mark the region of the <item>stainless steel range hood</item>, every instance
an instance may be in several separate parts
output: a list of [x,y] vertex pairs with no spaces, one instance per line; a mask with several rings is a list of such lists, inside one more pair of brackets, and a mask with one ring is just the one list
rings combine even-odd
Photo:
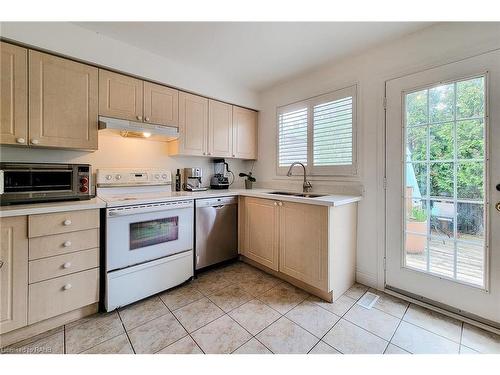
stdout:
[[169,141],[177,139],[179,136],[178,128],[170,126],[157,125],[146,123],[124,120],[101,116],[99,116],[98,128],[102,131],[111,131],[119,134],[124,137],[132,137],[163,141]]

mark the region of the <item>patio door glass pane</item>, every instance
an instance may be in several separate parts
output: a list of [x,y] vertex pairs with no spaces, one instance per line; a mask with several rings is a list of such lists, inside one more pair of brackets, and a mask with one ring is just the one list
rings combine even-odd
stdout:
[[404,229],[404,267],[480,287],[485,287],[485,256],[486,252],[485,215],[486,160],[485,151],[485,77],[481,76],[430,87],[405,94],[405,122],[404,199],[405,222]]

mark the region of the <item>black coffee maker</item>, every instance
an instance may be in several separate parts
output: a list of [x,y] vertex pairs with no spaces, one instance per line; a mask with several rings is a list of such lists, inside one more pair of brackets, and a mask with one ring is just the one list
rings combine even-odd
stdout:
[[210,187],[213,189],[228,189],[230,184],[227,176],[226,175],[226,171],[232,174],[227,163],[226,164],[225,159],[213,159],[214,167],[214,174],[211,178],[210,183]]

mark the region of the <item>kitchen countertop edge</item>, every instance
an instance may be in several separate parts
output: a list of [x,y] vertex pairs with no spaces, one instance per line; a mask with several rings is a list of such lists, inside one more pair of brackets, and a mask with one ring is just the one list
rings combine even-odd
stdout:
[[92,209],[97,209],[106,207],[106,203],[97,197],[95,197],[88,200],[76,201],[54,202],[41,203],[25,204],[4,206],[0,207],[0,217],[8,217],[30,215],[63,212]]
[[[292,202],[335,207],[353,203],[362,200],[362,196],[357,195],[329,194],[321,197],[313,198],[298,197],[285,195],[269,194],[271,192],[276,190],[266,189],[231,189],[227,190],[211,190],[196,192],[184,192],[187,194],[180,196],[174,196],[151,201],[152,203],[162,201],[162,202],[175,201],[190,199],[195,199],[214,198],[226,196],[244,196]],[[31,204],[4,206],[0,207],[0,217],[7,217],[61,212],[105,208],[107,203],[97,197],[88,200],[84,201],[72,201]],[[135,204],[131,202],[126,204],[114,204],[111,206],[122,206]]]

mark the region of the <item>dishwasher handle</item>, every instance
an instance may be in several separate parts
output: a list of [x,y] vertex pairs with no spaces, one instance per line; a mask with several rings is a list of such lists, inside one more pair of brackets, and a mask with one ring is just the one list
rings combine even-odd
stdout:
[[238,198],[234,196],[226,196],[224,197],[210,198],[196,199],[196,207],[199,208],[209,207],[213,207],[217,209],[221,209],[223,207],[228,205],[237,204],[238,202]]

